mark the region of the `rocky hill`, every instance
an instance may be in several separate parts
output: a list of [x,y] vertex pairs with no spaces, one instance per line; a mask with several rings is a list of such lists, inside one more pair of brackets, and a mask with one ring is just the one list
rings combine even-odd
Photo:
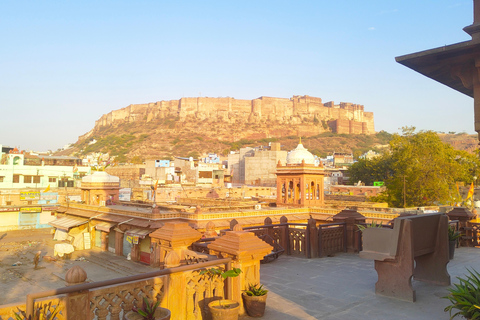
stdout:
[[[364,111],[363,106],[349,103],[341,103],[337,106],[332,102],[322,103],[321,99],[307,96],[295,96],[289,99],[261,97],[253,100],[238,100],[231,98],[191,98],[138,105],[133,105],[108,113],[97,120],[93,129],[78,139],[73,148],[59,153],[65,155],[83,155],[93,152],[104,152],[117,157],[121,163],[136,158],[137,160],[171,158],[175,156],[198,157],[210,152],[226,155],[229,151],[238,150],[240,147],[266,145],[270,142],[281,142],[283,150],[292,150],[298,142],[298,137],[302,135],[302,143],[313,153],[323,157],[333,152],[351,152],[357,156],[371,149],[380,151],[388,143],[391,135],[385,132],[374,133],[373,113]],[[455,148],[471,151],[476,148],[476,139],[474,135],[441,135],[443,140],[452,144]]]

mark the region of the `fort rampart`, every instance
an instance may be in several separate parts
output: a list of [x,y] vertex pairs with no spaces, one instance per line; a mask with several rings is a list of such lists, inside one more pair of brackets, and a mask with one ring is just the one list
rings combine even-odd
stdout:
[[364,112],[364,105],[343,102],[336,104],[332,101],[323,103],[321,98],[311,97],[306,95],[289,98],[260,97],[252,100],[242,100],[229,97],[213,98],[207,97],[181,98],[180,100],[160,101],[154,103],[138,104],[132,104],[124,108],[103,115],[100,119],[96,121],[95,128],[129,122],[151,121],[168,118],[180,120],[188,119],[202,121],[222,121],[228,123],[255,123],[276,122],[280,124],[286,124],[299,125],[306,122],[318,122],[330,126],[333,132],[346,133],[371,134],[375,133],[373,112]]

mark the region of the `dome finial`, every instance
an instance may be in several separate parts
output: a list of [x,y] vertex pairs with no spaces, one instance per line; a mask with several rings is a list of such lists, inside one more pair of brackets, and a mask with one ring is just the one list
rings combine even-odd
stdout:
[[301,135],[299,138],[299,144],[302,144],[301,139]]

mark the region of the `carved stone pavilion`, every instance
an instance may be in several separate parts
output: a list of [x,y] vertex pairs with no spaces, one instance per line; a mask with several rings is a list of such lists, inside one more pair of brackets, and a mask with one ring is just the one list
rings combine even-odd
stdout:
[[474,98],[474,116],[475,130],[479,135],[480,140],[480,0],[474,0],[474,23],[462,29],[469,34],[472,38],[471,40],[428,50],[397,57],[396,58],[397,62],[414,70],[455,90]]
[[322,166],[315,166],[315,159],[313,154],[303,147],[301,140],[297,147],[288,153],[285,167],[279,161],[276,172],[277,178],[277,206],[307,207],[310,206],[320,206],[324,204],[324,171]]

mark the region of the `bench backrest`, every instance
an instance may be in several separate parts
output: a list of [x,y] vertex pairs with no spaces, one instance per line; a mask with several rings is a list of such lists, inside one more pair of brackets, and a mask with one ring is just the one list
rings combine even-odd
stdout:
[[[434,213],[430,214],[426,214],[414,216],[399,217],[394,220],[394,229],[398,224],[402,225],[401,220],[409,220],[411,221],[413,237],[414,257],[419,256],[433,252],[435,248],[437,240],[437,232],[439,228],[440,218],[445,214],[439,213]],[[443,232],[447,232],[446,230]]]

